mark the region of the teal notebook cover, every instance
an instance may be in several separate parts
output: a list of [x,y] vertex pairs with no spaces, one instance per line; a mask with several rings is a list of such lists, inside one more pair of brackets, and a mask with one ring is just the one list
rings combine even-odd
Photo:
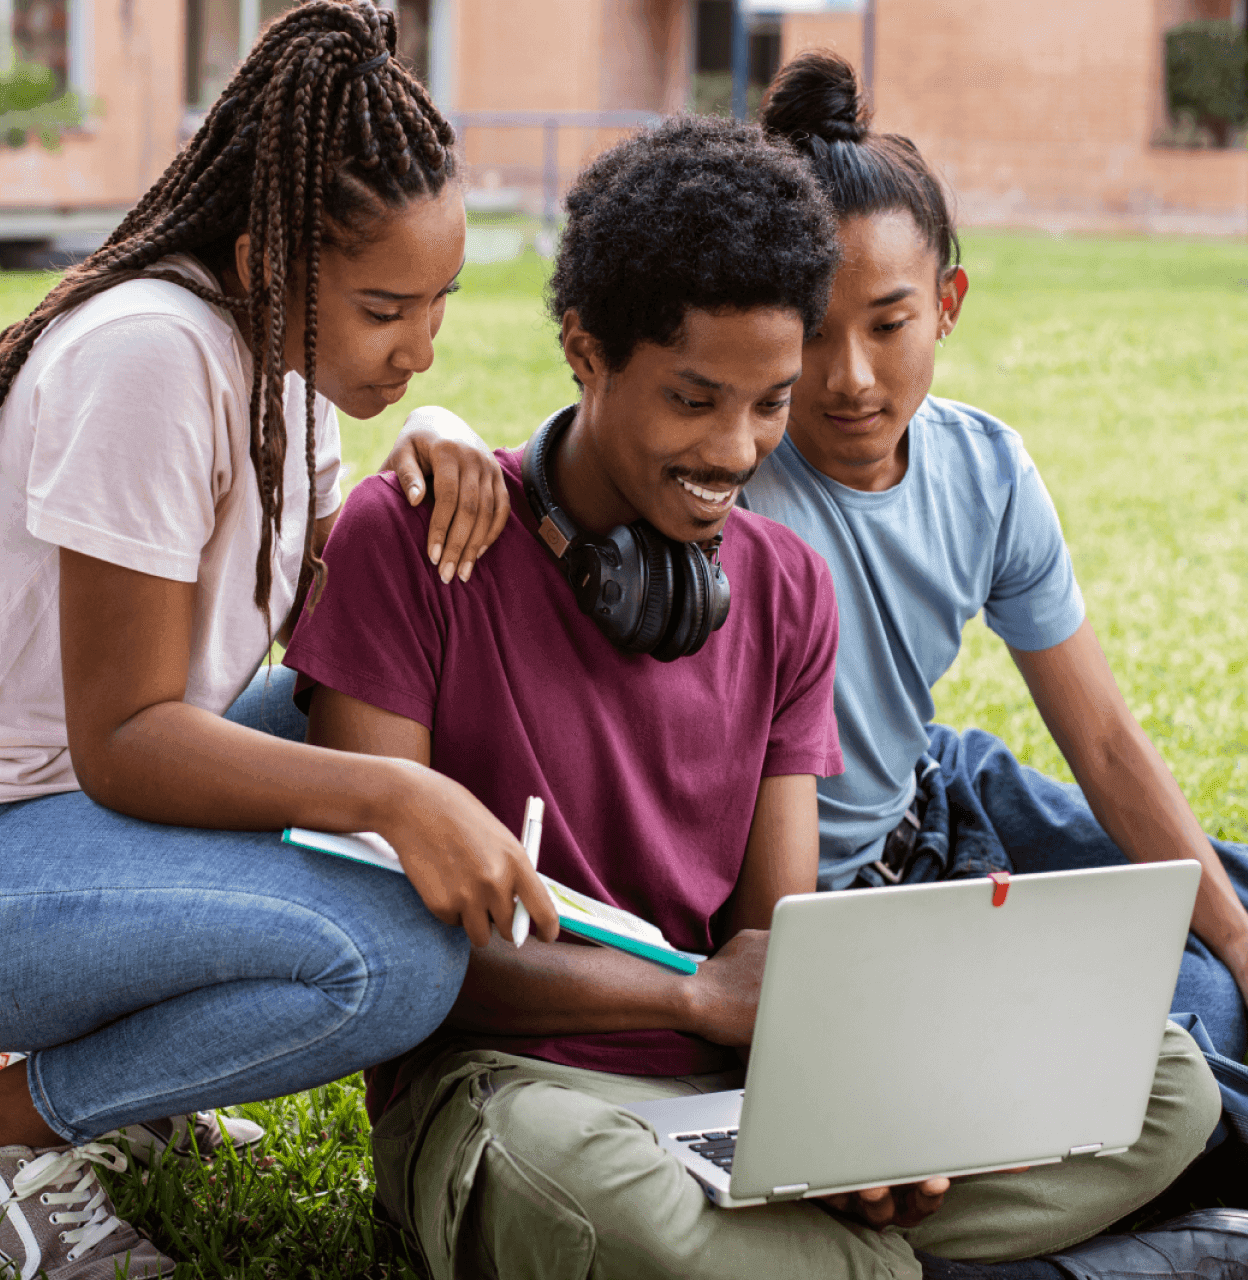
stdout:
[[693,974],[697,972],[697,962],[688,954],[664,947],[658,947],[641,940],[614,932],[577,917],[569,917],[560,912],[559,917],[561,927],[569,932],[593,942],[633,954],[654,962],[680,973]]

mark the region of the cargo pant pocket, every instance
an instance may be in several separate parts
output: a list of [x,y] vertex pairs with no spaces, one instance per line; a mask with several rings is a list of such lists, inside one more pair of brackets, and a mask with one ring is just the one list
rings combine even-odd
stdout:
[[430,1280],[452,1280],[455,1244],[486,1137],[473,1096],[481,1093],[475,1082],[488,1075],[492,1064],[469,1061],[442,1075],[435,1062],[429,1070],[416,1076],[373,1127],[372,1146],[377,1199],[418,1255]]
[[445,1059],[417,1078],[374,1127],[373,1148],[378,1197],[418,1249],[433,1280],[584,1280],[594,1259],[596,1231],[574,1198],[547,1175],[507,1147],[489,1126],[489,1103],[527,1085],[514,1079],[514,1066],[492,1054],[480,1053],[445,1070]]
[[496,1137],[488,1135],[482,1149],[470,1206],[458,1240],[456,1276],[466,1280],[482,1276],[506,1280],[586,1280],[597,1248],[594,1228],[574,1199],[565,1190],[518,1154],[508,1151]]

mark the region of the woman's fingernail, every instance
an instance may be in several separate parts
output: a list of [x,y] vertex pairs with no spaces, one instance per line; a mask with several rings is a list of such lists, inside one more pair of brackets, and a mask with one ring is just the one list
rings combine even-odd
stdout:
[[437,543],[429,549],[429,558],[435,565],[439,562],[443,548],[441,543]]
[[414,506],[419,504],[423,496],[423,491],[419,486],[413,485],[408,491],[408,495],[409,503]]
[[454,562],[449,561],[443,565],[440,571],[441,582],[448,585],[454,576],[456,567]]
[[459,576],[462,583],[467,583],[472,573],[474,565],[472,561],[467,561],[460,567]]

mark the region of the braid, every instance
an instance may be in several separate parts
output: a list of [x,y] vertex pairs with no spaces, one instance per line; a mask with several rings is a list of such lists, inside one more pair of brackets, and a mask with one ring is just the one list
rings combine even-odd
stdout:
[[[270,629],[273,540],[281,534],[287,444],[284,399],[288,297],[300,283],[304,292],[305,450],[309,487],[301,586],[312,586],[311,607],[323,586],[325,567],[311,549],[316,509],[315,412],[320,261],[325,242],[340,248],[366,234],[369,222],[414,198],[437,195],[453,174],[454,133],[423,87],[397,60],[395,16],[369,0],[303,0],[263,33],[191,140],[98,251],[70,271],[28,316],[0,332],[0,406],[41,334],[55,318],[114,285],[143,277],[170,281],[234,315],[251,348],[250,455],[259,488],[263,519],[254,597]],[[249,236],[247,296],[237,298],[155,265],[173,253],[196,253],[220,277],[233,263],[235,241],[245,231]]]
[[[303,207],[308,230],[305,305],[304,349],[306,380],[306,455],[309,486],[308,497],[307,528],[311,531],[315,526],[316,510],[314,406],[316,370],[320,256],[321,252],[324,193],[324,160],[328,127],[328,98],[321,97],[312,130],[311,182],[307,189],[307,204]],[[301,574],[300,587],[305,596],[309,613],[315,608],[325,581],[325,565],[309,546]]]

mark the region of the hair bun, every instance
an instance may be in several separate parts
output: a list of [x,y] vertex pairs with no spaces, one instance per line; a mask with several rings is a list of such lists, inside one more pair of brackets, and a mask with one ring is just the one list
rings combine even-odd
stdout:
[[856,71],[844,57],[830,50],[808,50],[798,55],[782,67],[766,93],[762,106],[761,123],[769,132],[783,136],[799,146],[816,136],[827,142],[859,143],[868,135],[871,112],[863,100]]

